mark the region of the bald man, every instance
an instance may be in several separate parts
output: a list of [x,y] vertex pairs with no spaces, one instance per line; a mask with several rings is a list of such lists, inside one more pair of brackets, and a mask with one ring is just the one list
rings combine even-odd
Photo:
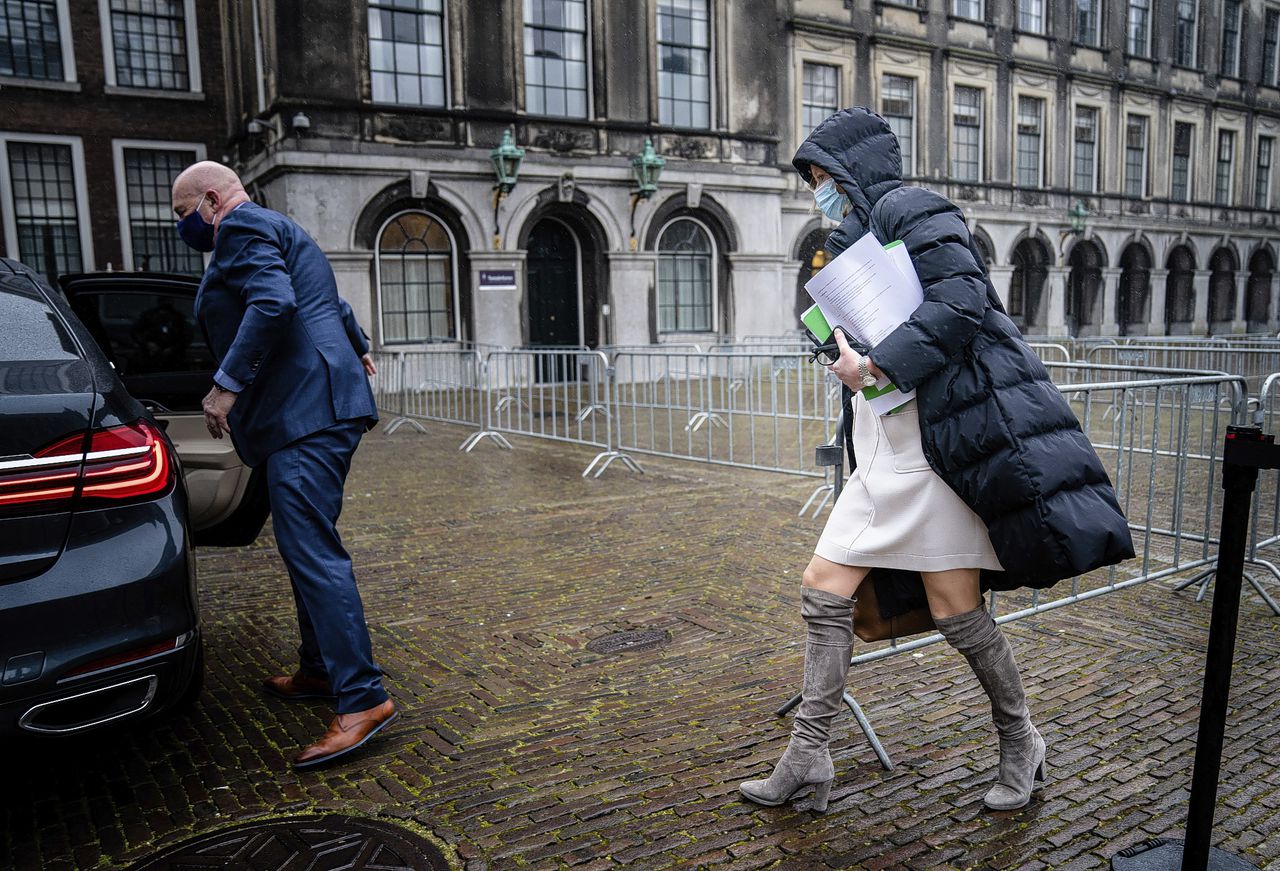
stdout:
[[214,162],[200,162],[184,170],[173,183],[172,200],[179,235],[192,249],[213,253],[197,294],[195,313],[219,366],[203,405],[208,430],[217,439],[228,433],[240,457],[250,466],[265,468],[276,540],[291,579],[301,635],[300,666],[293,675],[265,680],[264,691],[284,700],[335,698],[336,714],[327,732],[294,760],[295,768],[311,768],[351,753],[398,716],[376,666],[350,559],[336,530],[347,472],[361,436],[378,421],[367,376],[375,373],[367,341],[348,304],[338,294],[333,271],[315,241],[289,218],[252,202],[234,171]]

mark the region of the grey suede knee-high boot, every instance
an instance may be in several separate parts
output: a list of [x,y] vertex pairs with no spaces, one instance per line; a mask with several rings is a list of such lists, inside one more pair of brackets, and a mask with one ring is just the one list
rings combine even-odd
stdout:
[[768,779],[740,783],[740,791],[746,798],[763,805],[774,806],[784,803],[811,785],[815,787],[813,810],[825,811],[834,776],[834,768],[828,749],[830,725],[841,705],[853,644],[852,617],[853,600],[814,588],[802,587],[802,614],[808,627],[802,698],[795,715],[792,733],[787,749]]
[[954,617],[935,618],[935,622],[949,644],[964,655],[991,701],[993,720],[999,736],[1000,760],[997,782],[984,797],[984,804],[992,810],[1014,810],[1026,805],[1036,784],[1044,780],[1046,747],[1043,739],[1031,722],[1021,679],[1009,644],[984,606]]

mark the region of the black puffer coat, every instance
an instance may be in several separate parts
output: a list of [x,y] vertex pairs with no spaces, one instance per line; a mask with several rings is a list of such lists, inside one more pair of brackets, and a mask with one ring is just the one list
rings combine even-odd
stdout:
[[[838,111],[816,128],[796,153],[793,164],[808,181],[810,164],[827,171],[850,199],[852,209],[827,241],[827,251],[836,256],[869,230],[883,243],[901,239],[908,249],[925,292],[924,301],[908,321],[870,351],[870,358],[903,390],[916,390],[924,453],[931,467],[984,521],[1005,572],[983,572],[984,589],[1040,588],[1135,555],[1129,529],[1102,464],[1046,369],[1004,311],[960,210],[941,195],[902,183],[899,144],[884,119],[864,108]],[[877,571],[873,576],[886,617],[924,601],[918,575]]]

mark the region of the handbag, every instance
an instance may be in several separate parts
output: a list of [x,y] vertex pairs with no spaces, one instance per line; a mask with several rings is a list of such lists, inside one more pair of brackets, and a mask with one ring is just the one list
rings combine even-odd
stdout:
[[853,626],[855,635],[864,642],[889,640],[936,630],[936,625],[928,608],[923,606],[911,609],[900,615],[885,619],[881,611],[872,578],[869,573],[856,590],[853,612]]

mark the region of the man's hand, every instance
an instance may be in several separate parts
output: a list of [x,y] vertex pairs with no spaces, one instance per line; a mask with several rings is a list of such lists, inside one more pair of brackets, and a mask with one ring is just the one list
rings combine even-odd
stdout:
[[372,357],[371,353],[365,353],[360,358],[367,375],[371,377],[377,374],[377,370]]
[[211,436],[216,439],[221,439],[224,432],[229,433],[228,415],[236,401],[238,394],[230,391],[219,389],[215,387],[203,399],[202,404],[206,425]]
[[[843,383],[856,392],[863,388],[861,376],[857,369],[861,356],[849,346],[842,330],[836,329],[834,333],[835,340],[840,350],[840,356],[837,361],[827,367]],[[867,361],[868,369],[872,375],[879,378],[884,375],[868,356]]]

